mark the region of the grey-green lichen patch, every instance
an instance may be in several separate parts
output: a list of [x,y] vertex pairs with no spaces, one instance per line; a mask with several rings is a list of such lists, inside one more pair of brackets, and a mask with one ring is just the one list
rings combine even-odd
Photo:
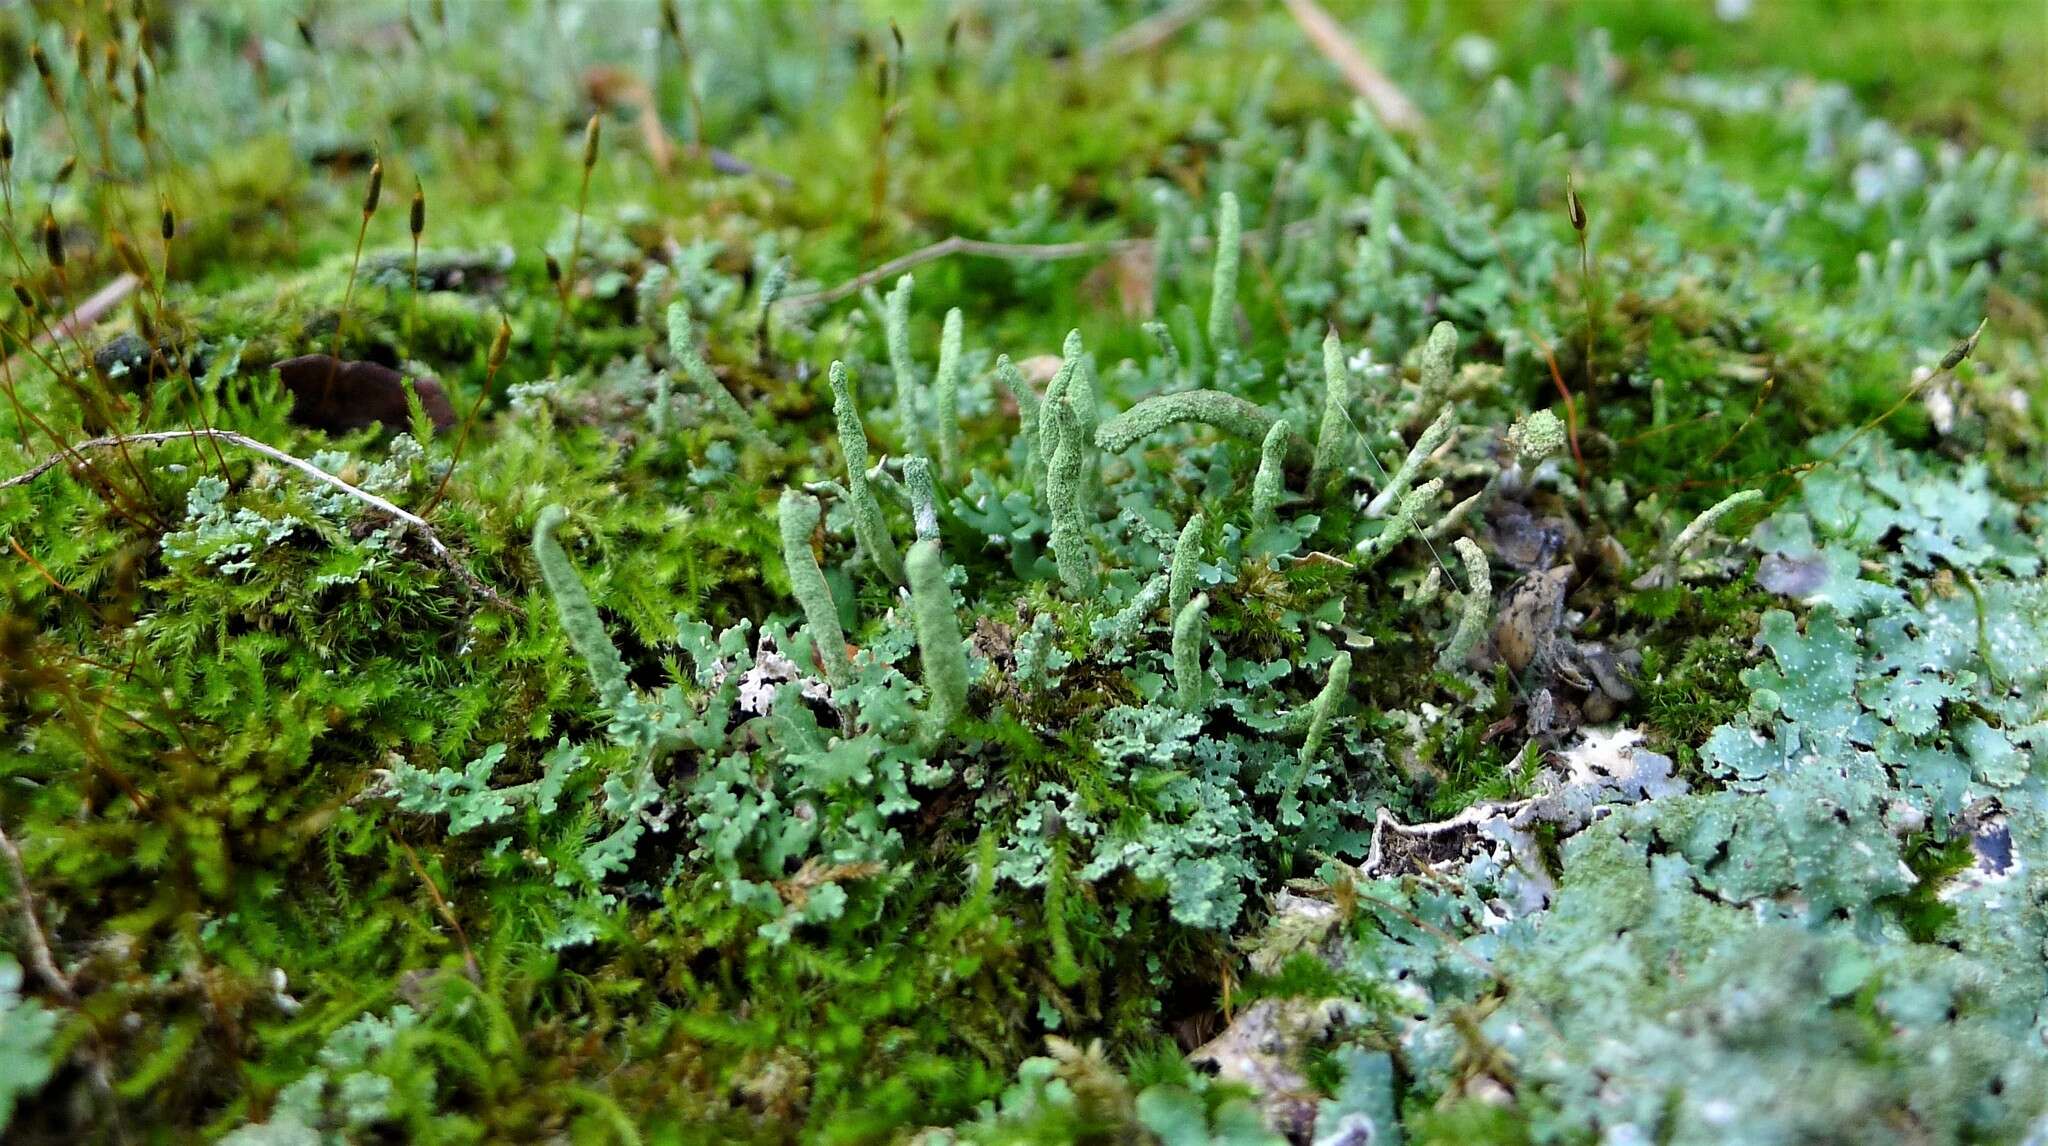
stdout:
[[[1404,990],[1397,1059],[1444,1093],[1499,1094],[1512,1082],[1532,1133],[1622,1141],[1767,1144],[1888,1138],[1903,1123],[1930,1140],[2017,1140],[2048,1131],[2048,995],[2039,971],[2048,940],[2048,796],[2048,597],[2034,576],[2046,549],[2038,531],[1984,529],[1985,522],[2015,523],[2015,504],[1986,488],[1981,471],[1858,444],[1757,530],[1766,558],[1841,546],[1872,585],[1902,588],[1763,616],[1748,719],[1716,729],[1700,751],[1715,784],[1707,790],[1649,789],[1556,823],[1546,849],[1529,848],[1530,807],[1476,810],[1456,823],[1393,829],[1375,863],[1434,845],[1463,876],[1447,883],[1333,868],[1339,898],[1359,901],[1365,939],[1327,957],[1335,968]],[[1948,494],[1952,516],[1915,508],[1914,482]],[[1461,1000],[1491,999],[1476,1025],[1452,1019]],[[1613,775],[1618,769],[1589,743],[1586,775]],[[1927,862],[1942,849],[1961,847],[1962,865]],[[1919,577],[1933,560],[1949,577]]]

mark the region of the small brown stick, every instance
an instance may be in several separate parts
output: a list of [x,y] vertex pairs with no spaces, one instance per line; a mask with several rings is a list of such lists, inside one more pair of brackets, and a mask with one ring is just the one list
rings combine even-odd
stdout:
[[1700,464],[1700,468],[1704,468],[1719,460],[1755,422],[1774,387],[1775,377],[1770,377],[1765,379],[1748,414],[1735,431]]
[[426,206],[422,184],[416,186],[409,213],[409,230],[411,242],[410,281],[410,302],[406,334],[405,359],[410,360],[412,356],[414,337],[416,333],[419,289],[419,259],[420,245],[426,219]]
[[[32,342],[38,344],[76,335],[94,326],[123,301],[140,284],[135,274],[124,272],[81,303],[54,325],[33,333]],[[24,364],[19,353],[6,360],[5,368],[10,375]]]
[[[674,0],[663,0],[662,15],[665,29],[676,44],[680,59],[680,82],[690,106],[691,118],[691,139],[698,148],[705,146],[705,120],[701,99],[695,87],[693,56],[682,26],[678,9]],[[651,98],[643,112],[646,117],[654,120],[658,129],[658,121]]]
[[462,925],[438,887],[420,863],[414,849],[403,841],[398,841],[415,873],[427,889],[440,915],[453,931],[462,950],[466,973],[473,983],[482,984],[482,977],[480,968]]
[[1575,397],[1563,378],[1553,350],[1541,336],[1531,329],[1527,332],[1537,344],[1546,363],[1555,387],[1560,395],[1565,407],[1569,445],[1582,480],[1585,474],[1585,464],[1578,437],[1578,412]]
[[[1067,260],[1097,256],[1111,256],[1150,249],[1155,240],[1148,238],[1086,240],[1058,243],[1009,243],[972,239],[954,235],[887,261],[829,289],[781,297],[773,304],[776,308],[827,305],[847,298],[865,288],[931,262],[955,255],[962,255],[1026,262]],[[1186,241],[1189,251],[1200,252],[1213,246],[1213,238],[1199,235]],[[1285,226],[1282,233],[1291,236],[1313,227],[1317,221],[1307,218]],[[1256,234],[1246,240],[1256,241]]]
[[423,508],[422,513],[430,513],[440,501],[461,458],[465,444],[482,406],[494,390],[495,380],[508,352],[511,329],[508,321],[502,313],[499,327],[488,354],[486,378],[462,423],[449,464],[435,490]]
[[1362,98],[1385,126],[1396,133],[1420,134],[1426,126],[1424,118],[1410,99],[1370,59],[1345,33],[1340,24],[1314,0],[1282,0],[1313,46],[1341,72],[1348,85]]
[[586,125],[582,158],[582,169],[574,229],[567,267],[559,276],[554,275],[558,301],[556,325],[552,333],[548,369],[553,373],[563,327],[567,324],[570,292],[577,273],[591,178],[599,153],[602,112],[590,116]]
[[66,1002],[75,1002],[76,995],[72,982],[55,964],[47,938],[39,920],[35,900],[19,849],[0,827],[0,852],[4,854],[21,896],[21,912],[30,965],[45,982],[49,989]]
[[[321,401],[324,406],[328,400],[333,382],[341,362],[341,351],[368,226],[378,207],[381,195],[383,172],[381,160],[373,160],[364,201],[352,260],[341,309],[338,315],[330,357],[333,361],[322,389]],[[307,36],[310,45],[310,35],[302,22],[301,35]]]
[[1148,52],[1163,45],[1205,13],[1211,7],[1211,0],[1184,0],[1184,2],[1129,25],[1086,53],[1083,59],[1092,67],[1123,56]]
[[773,304],[778,308],[830,304],[848,297],[867,287],[897,276],[918,266],[957,254],[1020,261],[1054,261],[1113,254],[1151,244],[1149,239],[1103,240],[1040,244],[1014,244],[971,239],[954,235],[883,263],[835,287],[813,292],[785,296]]
[[1567,171],[1566,190],[1568,219],[1575,232],[1580,255],[1582,288],[1585,318],[1585,387],[1584,396],[1590,418],[1598,398],[1594,366],[1595,340],[1595,281],[1591,269],[1587,231],[1588,217],[1571,175]]
[[415,531],[441,562],[477,597],[483,598],[521,617],[524,613],[483,582],[460,561],[423,519],[310,463],[260,441],[235,432],[220,430],[185,429],[108,436],[75,443],[65,452],[50,456],[20,474],[0,481],[0,491],[28,483],[80,451],[204,438],[248,449],[336,489]]

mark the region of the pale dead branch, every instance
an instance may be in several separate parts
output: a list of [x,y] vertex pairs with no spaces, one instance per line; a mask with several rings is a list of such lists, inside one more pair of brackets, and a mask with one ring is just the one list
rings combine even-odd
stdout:
[[1414,104],[1345,32],[1340,24],[1314,0],[1282,0],[1313,46],[1340,71],[1347,83],[1365,102],[1385,126],[1396,133],[1419,134],[1426,125],[1423,116]]
[[521,611],[473,574],[440,539],[423,519],[306,461],[243,434],[220,430],[190,429],[107,436],[72,444],[66,451],[46,458],[22,473],[0,481],[0,491],[25,484],[82,451],[152,444],[185,439],[208,439],[248,449],[344,493],[415,532],[431,551],[474,594],[518,615]]

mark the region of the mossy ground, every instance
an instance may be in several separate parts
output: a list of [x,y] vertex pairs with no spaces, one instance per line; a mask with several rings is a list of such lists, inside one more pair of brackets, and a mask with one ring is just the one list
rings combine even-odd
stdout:
[[[0,309],[9,348],[124,269],[115,237],[139,248],[153,280],[94,328],[24,356],[8,382],[37,420],[0,409],[0,480],[86,436],[213,424],[307,458],[420,514],[501,604],[482,600],[420,543],[249,454],[189,442],[107,451],[1,493],[0,818],[26,865],[6,907],[48,937],[64,982],[39,980],[24,929],[5,934],[33,1002],[60,1017],[33,1064],[0,1064],[18,1139],[184,1141],[274,1119],[312,1087],[329,1131],[356,1140],[884,1141],[1007,1111],[1017,1140],[1159,1129],[1148,1086],[1197,1092],[1220,1137],[1231,1100],[1182,1061],[1251,999],[1379,991],[1313,961],[1252,974],[1243,951],[1284,883],[1362,859],[1377,807],[1414,822],[1529,793],[1556,742],[1524,735],[1538,678],[1498,664],[1438,666],[1453,614],[1412,596],[1448,537],[1353,576],[1342,559],[1377,525],[1356,498],[1290,505],[1304,535],[1262,553],[1245,526],[1257,444],[1174,437],[1105,461],[1105,591],[1077,599],[1054,580],[1013,402],[988,381],[996,356],[1052,356],[1079,329],[1111,410],[1178,385],[1147,319],[1252,401],[1292,409],[1321,388],[1321,331],[1370,354],[1349,411],[1387,465],[1423,425],[1410,350],[1437,317],[1459,320],[1461,437],[1439,462],[1457,497],[1496,491],[1499,431],[1530,409],[1570,407],[1577,442],[1517,503],[1563,531],[1553,559],[1578,566],[1572,639],[1639,651],[1635,689],[1614,714],[1697,785],[1715,785],[1701,745],[1751,708],[1757,626],[1775,605],[1746,549],[1660,588],[1631,582],[1691,517],[1740,488],[1765,494],[1720,530],[1737,538],[1801,491],[1816,435],[1850,426],[1933,456],[1974,456],[2030,518],[2042,479],[2044,33],[2029,6],[1766,5],[1732,25],[1703,5],[1510,6],[1419,2],[1338,13],[1429,117],[1420,137],[1379,133],[1281,9],[1219,7],[1158,44],[1100,56],[1156,5],[679,4],[680,42],[655,4],[403,5],[295,14],[270,4],[32,7],[0,17],[11,133],[9,269],[41,309]],[[856,725],[766,713],[653,752],[661,795],[625,819],[655,827],[601,876],[577,876],[642,757],[570,648],[529,540],[544,505],[568,509],[563,539],[638,694],[687,693],[693,719],[720,687],[682,632],[797,620],[774,510],[783,488],[843,478],[825,366],[853,363],[877,443],[914,452],[920,430],[888,409],[881,291],[814,306],[801,299],[948,234],[1026,244],[1120,240],[1178,229],[1173,257],[943,258],[917,267],[911,342],[927,362],[948,305],[968,321],[961,455],[940,528],[980,675],[940,777],[878,820],[874,853],[722,855],[699,781],[742,758],[728,795],[771,790],[784,736],[922,758],[912,733],[906,603],[826,516],[826,575],[850,641],[882,664]],[[1164,626],[1127,647],[1094,634],[1132,600],[1192,512],[1206,513],[1216,744],[1294,737],[1339,645],[1358,658],[1318,821],[1296,833],[1262,757],[1243,747],[1241,805],[1273,826],[1204,855],[1233,873],[1202,899],[1136,861],[1082,879],[1080,822],[1139,838],[1171,808],[1228,811],[1180,793],[1208,750],[1130,716],[1170,707]],[[333,434],[295,423],[275,363],[328,350],[438,379],[473,431],[363,429]],[[560,807],[521,802],[475,833],[393,799],[394,770],[458,771],[501,745],[491,785],[541,780],[560,744],[588,752]],[[1939,228],[1920,184],[1857,201],[1854,146],[1922,155],[2001,147],[2021,169],[2016,197],[1968,201]],[[1523,1141],[1516,1108],[1421,1083],[1403,1074],[1413,1141]],[[695,315],[711,365],[775,448],[751,449],[669,367],[668,303]],[[1061,1066],[1088,1113],[1071,1125],[1010,1103],[1048,1035],[1104,1043],[1108,1064]],[[1206,344],[1212,208],[1225,189],[1247,201],[1249,242],[1227,339]],[[1951,836],[1912,846],[1925,886],[1882,903],[1918,939],[1945,925],[1931,882],[1967,863]],[[1958,382],[1961,426],[1940,426],[1915,377],[1988,315],[1994,328]],[[792,836],[874,813],[865,779],[768,814]],[[1370,199],[1383,180],[1397,206],[1400,278],[1375,277],[1363,240],[1389,236]],[[111,373],[81,365],[119,332],[158,339],[149,369]],[[1042,616],[1071,666],[1026,680],[1017,650]],[[1567,177],[1590,211],[1588,274],[1565,209]],[[1506,595],[1511,526],[1479,520]],[[426,203],[416,290],[406,209],[416,187]],[[1859,139],[1828,135],[1825,110],[1870,112]],[[381,163],[380,209],[359,211],[371,162]],[[41,87],[30,44],[50,62],[62,111]],[[1930,246],[1954,271],[1907,270]],[[720,172],[698,142],[751,168]]]

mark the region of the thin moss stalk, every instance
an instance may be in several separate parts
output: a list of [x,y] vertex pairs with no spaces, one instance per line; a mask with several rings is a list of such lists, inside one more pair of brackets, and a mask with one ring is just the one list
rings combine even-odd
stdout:
[[534,525],[532,547],[544,581],[554,601],[560,623],[574,650],[584,662],[603,705],[616,710],[626,699],[629,688],[626,666],[606,630],[586,588],[554,534],[568,515],[562,507],[550,505],[542,509]]
[[719,380],[698,347],[687,307],[681,302],[671,303],[667,313],[667,326],[670,351],[675,364],[699,391],[738,432],[747,444],[765,452],[774,451],[774,442],[753,424],[744,407]]
[[1490,564],[1482,549],[1472,539],[1460,537],[1453,544],[1462,561],[1467,582],[1459,620],[1450,642],[1439,657],[1438,664],[1439,669],[1451,670],[1463,665],[1477,646],[1487,628],[1492,612],[1492,590]]
[[957,475],[959,468],[960,434],[958,407],[962,345],[962,312],[956,307],[947,311],[942,328],[939,357],[934,387],[935,405],[933,424],[941,473],[950,479]]
[[851,665],[836,605],[810,541],[822,514],[816,498],[791,488],[782,492],[777,512],[784,559],[792,590],[804,612],[807,630],[828,682],[835,686],[843,686],[851,676]]
[[1065,833],[1053,838],[1048,864],[1044,906],[1047,937],[1052,954],[1049,969],[1056,983],[1063,987],[1074,987],[1081,979],[1081,969],[1075,956],[1066,918],[1069,885],[1072,879],[1068,855],[1069,845]]
[[1172,633],[1172,656],[1175,676],[1177,705],[1184,711],[1195,712],[1201,709],[1206,698],[1206,683],[1203,677],[1202,648],[1207,636],[1206,614],[1209,602],[1208,594],[1204,593],[1196,596],[1177,612]]
[[929,714],[934,732],[943,732],[965,714],[968,684],[968,664],[940,546],[935,540],[923,540],[912,545],[905,564],[909,579],[912,619],[917,637],[924,682],[930,701]]
[[1219,350],[1235,343],[1235,317],[1242,238],[1240,204],[1234,192],[1224,192],[1220,198],[1216,228],[1216,240],[1207,333],[1211,347]]
[[904,568],[877,501],[867,482],[868,451],[865,432],[843,363],[835,361],[829,371],[829,384],[833,393],[838,435],[847,470],[847,492],[853,508],[855,537],[862,551],[885,578],[899,584],[904,581]]

